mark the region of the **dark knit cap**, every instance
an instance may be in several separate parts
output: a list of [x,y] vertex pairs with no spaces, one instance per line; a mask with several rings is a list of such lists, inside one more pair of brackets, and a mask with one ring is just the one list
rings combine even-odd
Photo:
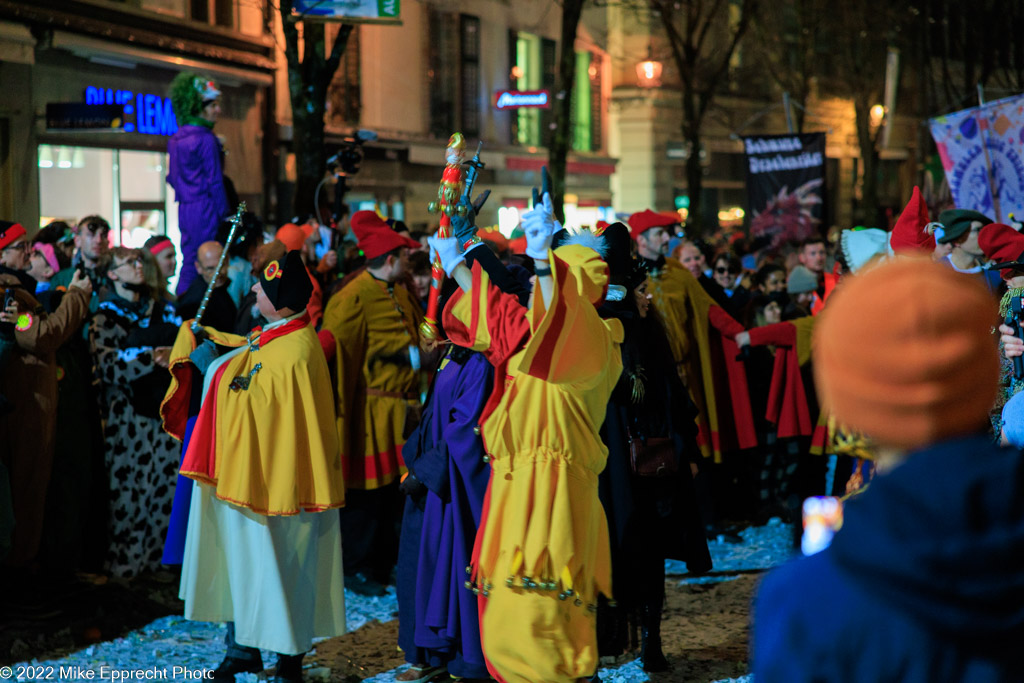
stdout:
[[305,309],[310,299],[313,289],[309,274],[297,250],[291,250],[281,259],[271,259],[260,272],[260,282],[267,297],[277,310],[287,308],[297,312]]
[[965,234],[970,229],[972,221],[979,221],[983,226],[992,223],[992,219],[977,211],[962,209],[950,209],[944,211],[940,214],[938,222],[944,226],[944,235],[936,241],[943,244],[951,242]]

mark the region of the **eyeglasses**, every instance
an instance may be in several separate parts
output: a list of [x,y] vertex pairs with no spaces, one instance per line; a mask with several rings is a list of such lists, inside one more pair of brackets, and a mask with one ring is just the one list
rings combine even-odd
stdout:
[[3,251],[20,251],[24,252],[29,250],[31,248],[31,244],[26,241],[24,242],[16,243],[3,248]]
[[738,274],[739,272],[738,270],[726,267],[719,266],[715,268],[715,272],[719,274],[727,274],[725,273],[734,274]]
[[124,262],[115,266],[112,270],[117,270],[125,266],[130,266],[133,268],[143,267],[143,263],[142,259],[137,257],[137,258]]

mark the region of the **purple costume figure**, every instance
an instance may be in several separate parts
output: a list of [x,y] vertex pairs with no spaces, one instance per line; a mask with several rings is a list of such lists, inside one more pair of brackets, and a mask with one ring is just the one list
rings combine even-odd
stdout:
[[489,678],[480,643],[477,596],[464,586],[490,473],[481,439],[474,430],[493,384],[493,368],[481,354],[453,346],[436,377],[421,423],[402,451],[411,476],[426,486],[425,496],[412,492],[407,498],[398,565],[398,591],[400,611],[399,644],[411,664],[428,665],[423,674],[445,666],[451,675],[471,679]]
[[176,291],[179,297],[185,292],[197,274],[194,265],[199,244],[216,239],[219,225],[229,211],[224,184],[222,165],[222,146],[212,130],[220,111],[220,93],[213,81],[184,71],[173,80],[171,87],[171,99],[180,126],[168,141],[169,169],[167,181],[175,190],[178,207],[178,219],[181,236],[181,268]]

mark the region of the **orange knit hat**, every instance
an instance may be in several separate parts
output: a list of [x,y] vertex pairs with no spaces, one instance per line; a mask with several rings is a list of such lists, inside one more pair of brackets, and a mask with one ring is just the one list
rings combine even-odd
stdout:
[[279,228],[275,236],[275,238],[283,242],[289,251],[296,250],[301,250],[308,235],[299,225],[292,223],[286,223]]
[[824,405],[831,409],[838,421],[871,437],[882,445],[910,449],[946,438],[972,433],[983,426],[996,396],[999,367],[997,348],[990,331],[997,322],[997,303],[977,279],[917,256],[890,261],[853,278],[835,291],[816,326],[813,350],[815,380]]

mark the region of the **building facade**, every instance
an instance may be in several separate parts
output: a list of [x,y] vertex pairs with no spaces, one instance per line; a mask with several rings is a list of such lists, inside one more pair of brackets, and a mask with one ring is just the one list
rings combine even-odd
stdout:
[[[493,192],[480,220],[485,225],[511,225],[530,202],[530,187],[540,185],[540,169],[547,161],[553,114],[551,108],[516,108],[499,101],[500,93],[512,91],[543,91],[549,105],[555,98],[556,40],[560,33],[560,6],[550,0],[481,0],[420,2],[408,0],[401,7],[401,26],[360,24],[352,35],[328,96],[327,141],[332,154],[345,136],[357,129],[373,131],[378,139],[363,146],[365,157],[358,174],[349,178],[346,198],[353,210],[372,207],[422,229],[436,224],[438,218],[427,213],[427,206],[434,200],[443,167],[445,144],[453,131],[465,134],[469,156],[482,140],[485,168],[478,185]],[[573,143],[568,166],[566,209],[572,223],[593,225],[598,219],[612,215],[610,182],[616,163],[607,153],[608,126],[607,109],[610,94],[608,53],[583,21],[576,43],[577,86],[573,94]],[[294,158],[290,155],[291,111],[287,90],[278,88],[275,116],[280,124],[278,156],[282,181],[280,219],[287,216],[288,183],[294,180]],[[286,82],[286,59],[278,49],[278,83]],[[328,50],[335,29],[328,27]],[[604,13],[592,13],[601,21]]]
[[[272,102],[275,67],[272,41],[263,12],[246,3],[188,0],[141,0],[133,4],[95,0],[39,0],[32,2],[0,1],[0,81],[6,94],[0,101],[0,146],[3,172],[0,176],[0,214],[29,226],[42,226],[57,218],[71,222],[90,213],[104,216],[112,223],[114,243],[139,247],[151,234],[165,234],[177,241],[176,203],[167,183],[167,138],[177,129],[168,94],[169,82],[183,69],[209,74],[223,91],[223,111],[214,131],[223,138],[226,153],[224,167],[241,197],[259,211],[265,189],[263,134]],[[81,115],[83,104],[119,104],[124,118],[111,128],[90,128]]]

